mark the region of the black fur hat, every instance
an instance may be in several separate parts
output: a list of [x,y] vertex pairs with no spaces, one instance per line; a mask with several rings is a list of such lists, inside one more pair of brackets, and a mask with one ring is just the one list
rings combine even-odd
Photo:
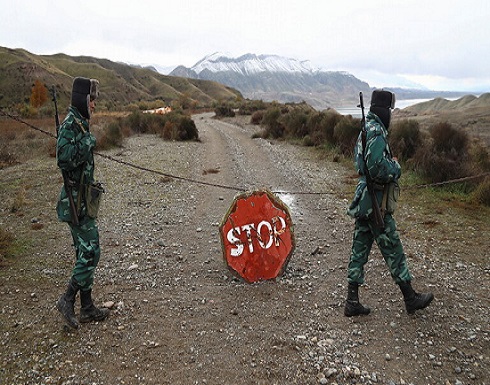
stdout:
[[76,77],[73,82],[71,104],[73,107],[77,108],[81,115],[87,119],[91,119],[90,118],[89,100],[95,100],[98,96],[98,88],[99,82],[95,79],[90,79],[82,77]]
[[371,106],[394,109],[395,105],[395,94],[389,91],[383,90],[375,90],[372,92],[371,101]]
[[371,102],[370,111],[377,115],[381,120],[386,129],[389,127],[391,119],[391,109],[393,109],[395,105],[395,94],[389,91],[383,90],[374,90],[371,97]]

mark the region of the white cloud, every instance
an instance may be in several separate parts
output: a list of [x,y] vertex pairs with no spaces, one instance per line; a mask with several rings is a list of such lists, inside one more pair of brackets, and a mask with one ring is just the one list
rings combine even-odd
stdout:
[[400,2],[385,0],[329,2],[322,0],[309,0],[302,2],[287,0],[216,0],[210,3],[199,0],[188,0],[184,2],[160,2],[155,0],[122,4],[113,0],[75,2],[39,0],[35,2],[24,0],[0,0],[3,19],[0,25],[0,45],[12,48],[23,48],[38,54],[66,53],[72,55],[89,55],[119,61],[160,65],[164,67],[182,64],[190,67],[205,56],[217,51],[228,52],[237,57],[245,53],[274,54],[310,61],[316,66],[332,70],[348,70],[354,74],[372,72],[392,76],[401,75],[430,87],[447,85],[490,88],[488,77],[490,70],[490,3],[485,0],[468,0],[464,2],[407,0]]

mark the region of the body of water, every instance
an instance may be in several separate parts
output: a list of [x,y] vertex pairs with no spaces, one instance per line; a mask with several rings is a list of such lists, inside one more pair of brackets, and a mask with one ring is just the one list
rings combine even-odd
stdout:
[[[432,98],[429,99],[415,99],[397,100],[395,104],[395,108],[403,109],[419,103],[429,101],[434,99]],[[337,108],[333,108],[338,112],[343,115],[351,115],[356,118],[361,118],[361,109],[358,107],[352,106],[354,107]],[[369,105],[365,105],[365,115],[369,110]],[[445,98],[448,100],[455,100],[459,98]]]

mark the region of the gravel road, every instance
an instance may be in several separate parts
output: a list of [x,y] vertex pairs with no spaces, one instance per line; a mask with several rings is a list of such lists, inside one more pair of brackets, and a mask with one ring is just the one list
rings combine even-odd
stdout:
[[[0,171],[1,225],[22,237],[34,239],[24,247],[32,251],[19,262],[0,267],[0,384],[77,384],[81,385],[164,384],[279,384],[441,384],[446,385],[489,384],[490,358],[489,290],[490,278],[488,229],[471,228],[462,246],[459,237],[441,239],[436,230],[408,224],[423,222],[415,208],[400,206],[400,227],[416,289],[434,291],[435,299],[431,306],[410,317],[405,312],[402,298],[377,250],[373,250],[367,269],[367,285],[361,289],[361,300],[372,308],[372,315],[350,319],[343,317],[346,271],[353,223],[344,213],[350,197],[343,184],[356,182],[349,167],[322,158],[314,149],[251,137],[257,128],[240,119],[216,120],[209,114],[194,115],[201,142],[165,142],[150,135],[129,137],[123,148],[107,151],[108,155],[140,166],[191,179],[233,188],[224,188],[183,181],[133,169],[100,157],[96,158],[97,177],[104,182],[107,190],[99,221],[102,255],[96,277],[95,300],[112,306],[111,316],[105,323],[84,325],[76,333],[65,330],[54,305],[65,286],[73,261],[68,228],[56,220],[54,209],[61,179],[52,159],[36,159]],[[295,226],[296,249],[282,278],[257,284],[247,284],[230,274],[223,260],[218,227],[239,189],[265,188],[275,191],[289,205]],[[11,213],[13,195],[25,190],[25,206],[21,212]],[[483,255],[478,261],[464,257],[473,253]],[[473,242],[472,234],[479,234],[479,242]]]

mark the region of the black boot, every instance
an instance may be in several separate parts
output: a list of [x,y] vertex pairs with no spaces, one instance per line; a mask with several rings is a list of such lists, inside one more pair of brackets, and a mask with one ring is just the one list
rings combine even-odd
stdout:
[[364,306],[359,302],[358,291],[358,283],[348,283],[348,294],[344,309],[344,315],[347,317],[362,315],[368,315],[370,312],[370,308]]
[[86,323],[94,321],[103,321],[108,317],[110,310],[106,308],[97,308],[93,303],[91,295],[92,290],[86,291],[80,291],[81,306],[80,315],[80,323]]
[[401,290],[404,297],[405,304],[406,308],[408,314],[414,314],[416,310],[422,309],[428,306],[434,298],[434,295],[431,293],[418,293],[412,288],[410,280],[399,284]]
[[74,306],[76,295],[79,289],[78,284],[73,277],[69,282],[67,288],[66,292],[61,296],[56,305],[58,310],[63,316],[68,326],[76,330],[79,326],[78,320],[76,319],[74,311]]

